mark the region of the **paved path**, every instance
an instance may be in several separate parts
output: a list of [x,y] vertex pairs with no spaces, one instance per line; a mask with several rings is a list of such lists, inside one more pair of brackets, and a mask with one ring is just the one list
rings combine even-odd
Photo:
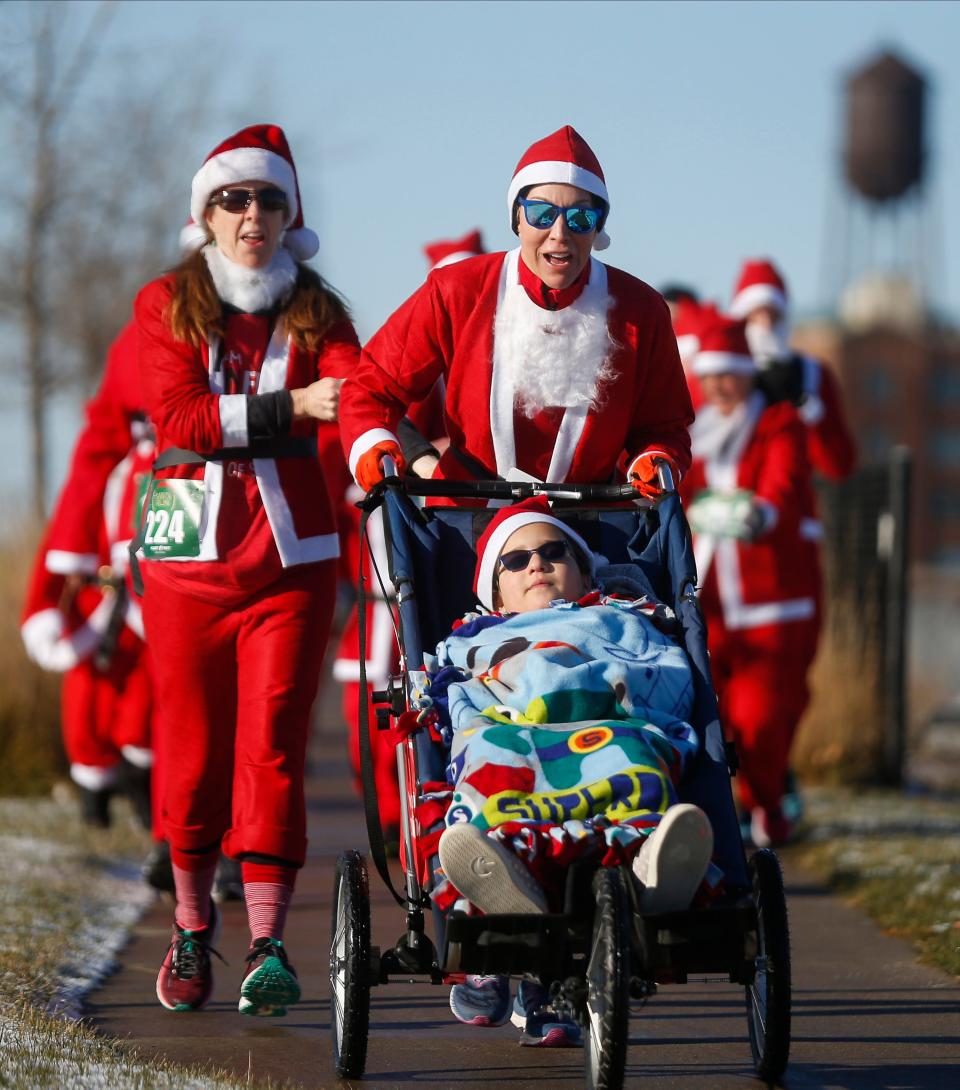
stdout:
[[[335,755],[310,782],[310,856],[290,918],[287,939],[306,997],[285,1020],[251,1020],[236,1013],[236,998],[248,938],[242,906],[226,905],[221,951],[231,965],[218,965],[214,999],[202,1014],[177,1015],[162,1010],[154,995],[155,978],[169,935],[171,905],[160,901],[138,926],[117,974],[92,998],[91,1016],[105,1032],[130,1040],[147,1053],[229,1069],[241,1076],[272,1076],[306,1088],[344,1087],[332,1076],[327,972],[333,859],[343,847],[365,847],[362,811],[351,796],[340,740],[320,735],[314,751]],[[911,947],[885,935],[801,873],[787,874],[794,957],[794,1020],[791,1062],[784,1085],[795,1090],[951,1090],[960,1087],[960,982],[917,964]],[[570,1090],[583,1085],[581,1051],[520,1049],[512,1026],[486,1031],[458,1025],[448,1011],[446,989],[425,984],[374,989],[367,1074],[361,1085],[376,1090],[484,1090],[496,1084],[507,1090]],[[752,1073],[742,990],[725,983],[666,987],[631,1020],[627,1086],[645,1090],[746,1090],[759,1086]],[[374,905],[373,941],[383,947],[393,943],[402,929],[402,916],[375,875],[370,878]]]

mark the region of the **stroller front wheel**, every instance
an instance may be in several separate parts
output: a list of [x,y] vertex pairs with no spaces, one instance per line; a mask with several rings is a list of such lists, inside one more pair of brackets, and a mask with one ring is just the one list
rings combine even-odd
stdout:
[[337,859],[333,895],[332,934],[330,953],[331,1016],[335,1070],[338,1077],[345,1078],[360,1077],[364,1072],[369,1027],[370,907],[367,870],[362,857],[355,851],[344,851]]
[[791,1027],[791,969],[788,921],[782,874],[777,856],[767,848],[754,853],[749,863],[749,867],[757,913],[757,951],[754,982],[746,988],[746,1007],[751,1048],[755,1069],[760,1078],[770,1083],[777,1081],[782,1075],[788,1063]]
[[629,908],[621,870],[601,866],[593,878],[593,891],[596,904],[586,976],[586,1033],[585,1038],[586,1081],[588,1090],[620,1090],[624,1077],[629,1021],[630,951]]

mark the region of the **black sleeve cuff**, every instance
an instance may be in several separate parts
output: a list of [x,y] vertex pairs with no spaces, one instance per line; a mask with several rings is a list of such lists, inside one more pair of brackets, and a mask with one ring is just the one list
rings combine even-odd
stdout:
[[289,390],[285,389],[269,393],[247,396],[247,419],[248,441],[283,437],[288,435],[293,418],[293,409],[292,396]]
[[439,453],[431,444],[416,428],[407,417],[403,417],[400,421],[397,428],[397,434],[405,461],[408,467],[416,460],[424,455],[429,454],[439,457]]

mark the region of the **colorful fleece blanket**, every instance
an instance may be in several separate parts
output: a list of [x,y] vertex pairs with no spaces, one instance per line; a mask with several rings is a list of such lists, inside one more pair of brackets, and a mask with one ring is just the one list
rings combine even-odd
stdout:
[[675,786],[699,742],[690,722],[694,685],[684,650],[654,623],[650,600],[626,601],[595,596],[596,605],[556,602],[546,609],[514,615],[479,617],[462,625],[438,646],[430,692],[450,745],[449,780],[454,787],[445,825],[469,820],[510,846],[548,888],[553,863],[565,864],[588,853],[601,853],[605,863],[627,862],[670,804],[677,801]]

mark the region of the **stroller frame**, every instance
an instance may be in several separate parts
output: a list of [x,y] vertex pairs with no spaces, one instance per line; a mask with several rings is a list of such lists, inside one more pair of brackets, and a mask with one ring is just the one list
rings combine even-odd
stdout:
[[[725,897],[709,907],[643,917],[629,868],[599,868],[595,859],[578,862],[568,869],[562,914],[473,916],[453,910],[446,919],[434,908],[435,945],[425,931],[432,864],[419,852],[414,811],[422,782],[442,779],[445,761],[425,730],[408,735],[397,747],[404,877],[403,892],[395,890],[387,867],[377,807],[366,705],[361,699],[360,749],[370,853],[377,870],[405,912],[405,930],[393,946],[383,950],[371,943],[368,876],[364,859],[356,850],[341,853],[335,874],[330,962],[332,1031],[336,1074],[359,1078],[366,1063],[370,988],[398,979],[448,983],[462,973],[535,975],[549,988],[555,1002],[572,1011],[585,1025],[586,1084],[592,1090],[619,1090],[624,1076],[631,999],[646,1001],[661,983],[685,983],[691,974],[719,976],[744,987],[749,1039],[755,1070],[767,1083],[777,1080],[786,1068],[790,1041],[790,951],[782,875],[775,853],[762,849],[746,860],[730,784],[736,765],[732,748],[724,742],[709,672],[705,626],[696,596],[696,575],[689,530],[675,493],[653,508],[622,507],[637,496],[630,486],[414,481],[388,477],[363,500],[365,516],[383,504],[390,568],[400,625],[400,674],[373,696],[379,727],[416,706],[416,671],[409,668],[474,603],[469,590],[446,594],[442,605],[417,589],[427,578],[473,571],[473,548],[492,512],[483,508],[417,507],[409,496],[515,500],[546,494],[592,547],[614,562],[634,562],[657,596],[675,609],[694,680],[693,722],[702,746],[679,788],[680,799],[702,806],[715,829],[715,859],[725,874]],[[359,609],[362,665],[365,610],[361,578]]]

